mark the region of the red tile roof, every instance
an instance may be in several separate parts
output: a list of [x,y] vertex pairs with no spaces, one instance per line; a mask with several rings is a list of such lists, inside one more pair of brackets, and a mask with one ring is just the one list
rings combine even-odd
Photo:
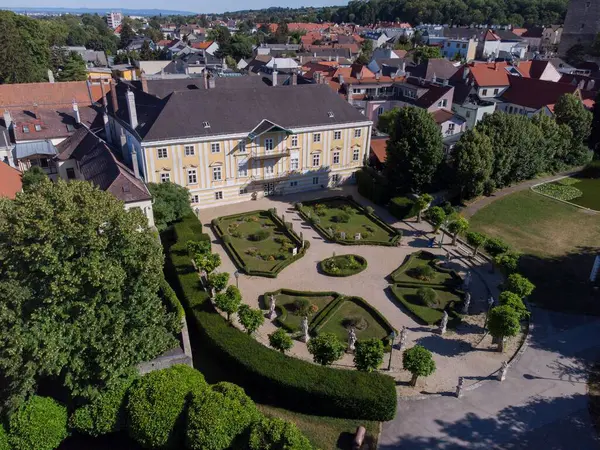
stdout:
[[578,88],[570,84],[560,83],[549,81],[514,76],[510,76],[510,87],[506,90],[502,96],[505,101],[521,106],[537,110],[546,106],[552,106],[557,103],[558,99],[565,94],[575,94],[580,96]]
[[439,109],[432,113],[434,119],[437,124],[440,125],[445,122],[446,122],[454,117],[454,113],[451,111],[444,109]]
[[12,199],[16,198],[16,194],[22,190],[21,172],[11,167],[3,162],[0,162],[0,197],[6,197]]
[[[508,86],[510,84],[509,79],[509,73],[507,69],[512,66],[505,62],[499,62],[489,63],[472,63],[464,66],[456,72],[452,79],[456,81],[462,77],[464,68],[468,66],[469,72],[469,77],[474,79],[477,85],[481,87]],[[532,66],[532,61],[524,61],[514,68],[525,77],[530,77],[530,73]]]
[[196,49],[205,50],[209,48],[214,42],[215,41],[204,41],[206,42],[201,42],[193,43],[191,46]]
[[527,33],[527,28],[514,28],[512,31],[515,35],[520,36],[522,36],[526,31]]
[[[41,108],[45,106],[53,107],[60,106],[71,106],[74,100],[80,105],[90,105],[94,102],[100,101],[102,97],[102,91],[99,83],[92,83],[88,92],[87,82],[83,81],[71,81],[73,82],[39,83],[8,84],[0,85],[0,104],[3,108],[7,107],[20,106],[29,107],[36,104]],[[104,90],[106,94],[110,91],[110,84],[104,83]]]
[[384,164],[386,160],[387,156],[386,148],[389,138],[385,137],[385,138],[371,138],[371,144],[370,148],[371,152],[375,157],[379,163]]

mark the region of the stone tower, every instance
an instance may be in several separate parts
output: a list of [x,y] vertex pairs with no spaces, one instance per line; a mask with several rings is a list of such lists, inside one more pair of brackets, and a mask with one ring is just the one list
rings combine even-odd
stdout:
[[577,44],[581,44],[585,46],[590,45],[600,31],[600,0],[570,0],[568,10],[565,21],[564,29],[559,47],[559,52],[562,56],[573,46]]

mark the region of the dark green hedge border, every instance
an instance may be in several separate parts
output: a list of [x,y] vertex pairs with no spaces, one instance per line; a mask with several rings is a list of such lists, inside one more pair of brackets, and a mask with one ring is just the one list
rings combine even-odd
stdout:
[[446,285],[438,283],[432,283],[424,281],[418,281],[410,282],[404,281],[400,282],[398,278],[399,275],[405,273],[411,262],[419,257],[419,255],[424,255],[430,258],[429,265],[438,272],[450,274],[457,286],[461,285],[462,279],[458,273],[454,270],[443,267],[438,264],[439,259],[438,256],[427,251],[422,250],[408,255],[404,262],[387,277],[394,283],[400,283],[409,286],[423,286],[427,287],[446,286]]
[[417,216],[418,212],[418,208],[415,201],[406,197],[395,197],[390,200],[388,207],[389,212],[395,217],[401,220],[405,220]]
[[[310,246],[310,241],[304,241],[304,246],[302,246],[302,239],[275,214],[269,210],[257,210],[249,212],[220,217],[212,220],[211,224],[215,233],[234,262],[238,269],[250,276],[258,276],[270,278],[276,278],[279,273],[285,268],[302,257]],[[300,249],[296,255],[281,262],[276,265],[269,271],[265,271],[249,269],[244,260],[230,240],[225,238],[230,237],[221,227],[221,221],[227,219],[235,219],[260,214],[268,215],[271,220],[275,223],[279,230],[284,232],[296,245]]]
[[[190,327],[196,331],[201,342],[203,357],[209,357],[219,362],[232,381],[240,385],[258,401],[305,413],[356,419],[387,421],[395,416],[397,399],[394,379],[386,375],[324,367],[284,355],[261,344],[252,337],[232,326],[215,311],[206,292],[201,289],[197,274],[194,270],[184,240],[166,246],[167,258],[166,267],[170,281],[186,309]],[[188,219],[174,225],[176,236],[190,237],[190,231],[181,229],[189,226]]]
[[367,245],[390,246],[398,246],[402,236],[400,232],[385,222],[375,214],[369,214],[363,206],[354,200],[352,196],[335,196],[326,198],[301,202],[303,206],[308,206],[319,203],[326,204],[335,201],[345,201],[365,215],[375,223],[393,236],[390,241],[387,242],[364,239],[358,241],[351,239],[347,239],[343,240],[335,236],[329,235],[328,231],[319,224],[314,223],[306,214],[303,210],[296,208],[300,216],[306,221],[324,238],[342,245]]
[[[319,262],[319,268],[325,275],[333,277],[346,277],[354,275],[359,273],[363,271],[367,268],[367,260],[363,257],[358,255],[350,254],[346,254],[344,255],[336,255]],[[325,266],[324,262],[334,259],[342,258],[352,256],[359,262],[361,266],[356,269],[346,269],[342,271],[336,273],[332,272]]]
[[[390,286],[389,292],[391,292],[393,299],[402,304],[411,314],[418,321],[425,324],[432,325],[436,324],[439,319],[431,320],[421,313],[421,311],[412,303],[406,300],[403,295],[397,293],[394,288],[402,287],[415,288],[415,286],[400,283]],[[462,319],[462,315],[456,311],[456,306],[462,304],[462,302],[450,302],[447,304],[445,309],[448,313],[450,318],[449,325],[450,327],[454,327],[458,325]],[[458,291],[441,285],[431,287],[435,290],[450,292],[458,295]],[[428,309],[434,310],[432,307]],[[423,308],[427,308],[425,305]]]

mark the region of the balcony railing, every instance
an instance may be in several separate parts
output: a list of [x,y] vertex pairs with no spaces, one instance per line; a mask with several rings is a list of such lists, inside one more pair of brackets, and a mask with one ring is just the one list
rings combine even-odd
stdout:
[[297,171],[284,171],[279,173],[263,175],[254,175],[249,177],[252,182],[271,182],[280,181],[288,178]]
[[290,150],[286,148],[287,149],[268,150],[263,153],[257,150],[253,150],[249,152],[249,157],[255,159],[264,159],[279,158],[283,157],[290,156]]

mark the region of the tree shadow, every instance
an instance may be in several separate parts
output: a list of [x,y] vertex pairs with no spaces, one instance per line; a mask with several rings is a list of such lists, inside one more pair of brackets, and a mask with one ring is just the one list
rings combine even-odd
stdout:
[[422,337],[416,340],[415,343],[421,345],[434,353],[444,356],[450,357],[457,356],[472,350],[471,344],[465,342],[461,340],[457,340],[442,336],[433,334],[428,336]]

